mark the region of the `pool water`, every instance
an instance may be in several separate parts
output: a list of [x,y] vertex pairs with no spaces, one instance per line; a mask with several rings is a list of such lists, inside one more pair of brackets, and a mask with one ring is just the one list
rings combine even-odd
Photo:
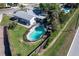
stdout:
[[71,12],[70,11],[70,8],[64,8],[64,12],[67,13]]
[[31,32],[29,36],[29,39],[27,40],[34,41],[38,40],[41,36],[45,34],[45,28],[43,26],[39,26],[35,28],[34,31]]

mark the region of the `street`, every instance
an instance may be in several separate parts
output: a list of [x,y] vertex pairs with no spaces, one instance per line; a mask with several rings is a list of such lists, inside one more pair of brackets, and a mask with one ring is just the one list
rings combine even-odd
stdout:
[[12,14],[16,11],[20,9],[17,7],[15,8],[10,8],[4,9],[0,9],[0,14],[6,14],[10,16]]
[[79,56],[79,26],[78,28],[74,38],[70,48],[68,53],[67,56]]

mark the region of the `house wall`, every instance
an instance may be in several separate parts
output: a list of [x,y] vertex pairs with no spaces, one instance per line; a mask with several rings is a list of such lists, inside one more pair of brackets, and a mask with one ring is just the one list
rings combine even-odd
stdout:
[[34,16],[30,21],[31,26],[30,24],[31,27],[33,25],[37,23],[36,22],[34,19],[36,18]]
[[17,17],[15,21],[20,25],[25,27],[29,28],[36,24],[36,23],[35,19],[34,21],[35,17],[31,18],[33,19],[28,20],[26,20],[30,22],[30,25],[25,25],[21,23],[18,22],[18,20],[22,20],[20,19],[25,20],[27,19],[23,19],[16,16],[13,17]]

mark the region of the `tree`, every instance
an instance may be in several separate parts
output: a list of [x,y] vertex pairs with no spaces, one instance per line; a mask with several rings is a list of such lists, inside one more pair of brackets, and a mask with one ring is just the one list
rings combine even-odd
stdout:
[[10,24],[9,22],[8,29],[14,29],[15,28],[17,24],[15,22],[11,22]]
[[43,3],[45,4],[40,3],[39,5],[41,9],[45,11],[47,9],[48,9],[49,6],[48,3]]
[[21,10],[23,10],[25,6],[21,4],[20,6],[19,6]]
[[57,27],[59,27],[56,29],[60,29],[60,28],[59,15],[60,11],[59,4],[54,4],[56,3],[52,4],[53,3],[49,4],[47,3],[43,4],[40,4],[40,8],[44,10],[48,15],[47,18],[49,19],[50,23],[53,23],[53,21],[56,26]]
[[59,15],[59,20],[61,24],[64,22],[63,16],[64,17],[65,16],[64,12],[60,12]]

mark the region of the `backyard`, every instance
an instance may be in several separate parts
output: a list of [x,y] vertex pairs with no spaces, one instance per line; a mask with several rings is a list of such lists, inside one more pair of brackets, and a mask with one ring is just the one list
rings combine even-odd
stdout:
[[[70,13],[66,14],[61,18],[65,20],[64,21],[61,25],[60,23],[61,29],[57,31],[51,32],[51,36],[49,37],[46,45],[45,48],[46,49],[50,44],[53,40],[58,34],[59,32],[64,26],[69,19],[71,16],[72,18],[72,16],[75,11],[75,9],[73,9]],[[52,52],[52,48],[51,46],[49,53],[48,50],[43,54],[46,55],[50,55],[48,54],[52,55],[51,52],[52,54],[51,50]],[[36,53],[31,54],[34,55],[43,55],[40,53],[36,54]],[[70,33],[73,35],[73,33],[71,31]],[[63,40],[59,41],[63,43]],[[68,25],[71,26],[71,25],[72,24]],[[62,37],[64,35],[63,33]],[[68,36],[71,37],[71,35]],[[55,49],[54,49],[54,50],[58,51]],[[73,40],[69,41],[70,42]],[[73,23],[72,25],[74,25]],[[59,46],[58,48],[60,48]],[[68,33],[69,33],[69,32],[68,31]],[[67,35],[68,35],[68,34],[67,33]],[[53,48],[54,48],[54,47],[53,46]],[[69,48],[69,47],[68,46],[68,48]],[[43,52],[43,51],[42,50],[42,52]],[[67,52],[66,51],[66,53],[67,53]]]
[[36,42],[30,43],[32,42],[25,42],[25,43],[20,41],[24,40],[23,39],[23,35],[25,32],[26,30],[27,32],[27,29],[21,26],[17,25],[15,29],[14,30],[10,30],[8,31],[9,33],[9,37],[10,43],[12,48],[11,48],[13,56],[14,55],[27,55],[36,47],[40,44],[41,40],[39,40]]
[[[13,29],[9,29],[8,32],[9,41],[12,55],[27,55],[36,47],[40,44],[41,41],[42,43],[42,40],[39,40],[35,42],[30,42],[32,43],[28,42],[22,42],[23,40],[23,35],[27,30],[28,32],[28,29],[24,27],[17,24],[15,28]],[[11,18],[8,16],[4,15],[2,22],[0,24],[2,26],[9,25],[7,24],[11,22],[9,19]]]

